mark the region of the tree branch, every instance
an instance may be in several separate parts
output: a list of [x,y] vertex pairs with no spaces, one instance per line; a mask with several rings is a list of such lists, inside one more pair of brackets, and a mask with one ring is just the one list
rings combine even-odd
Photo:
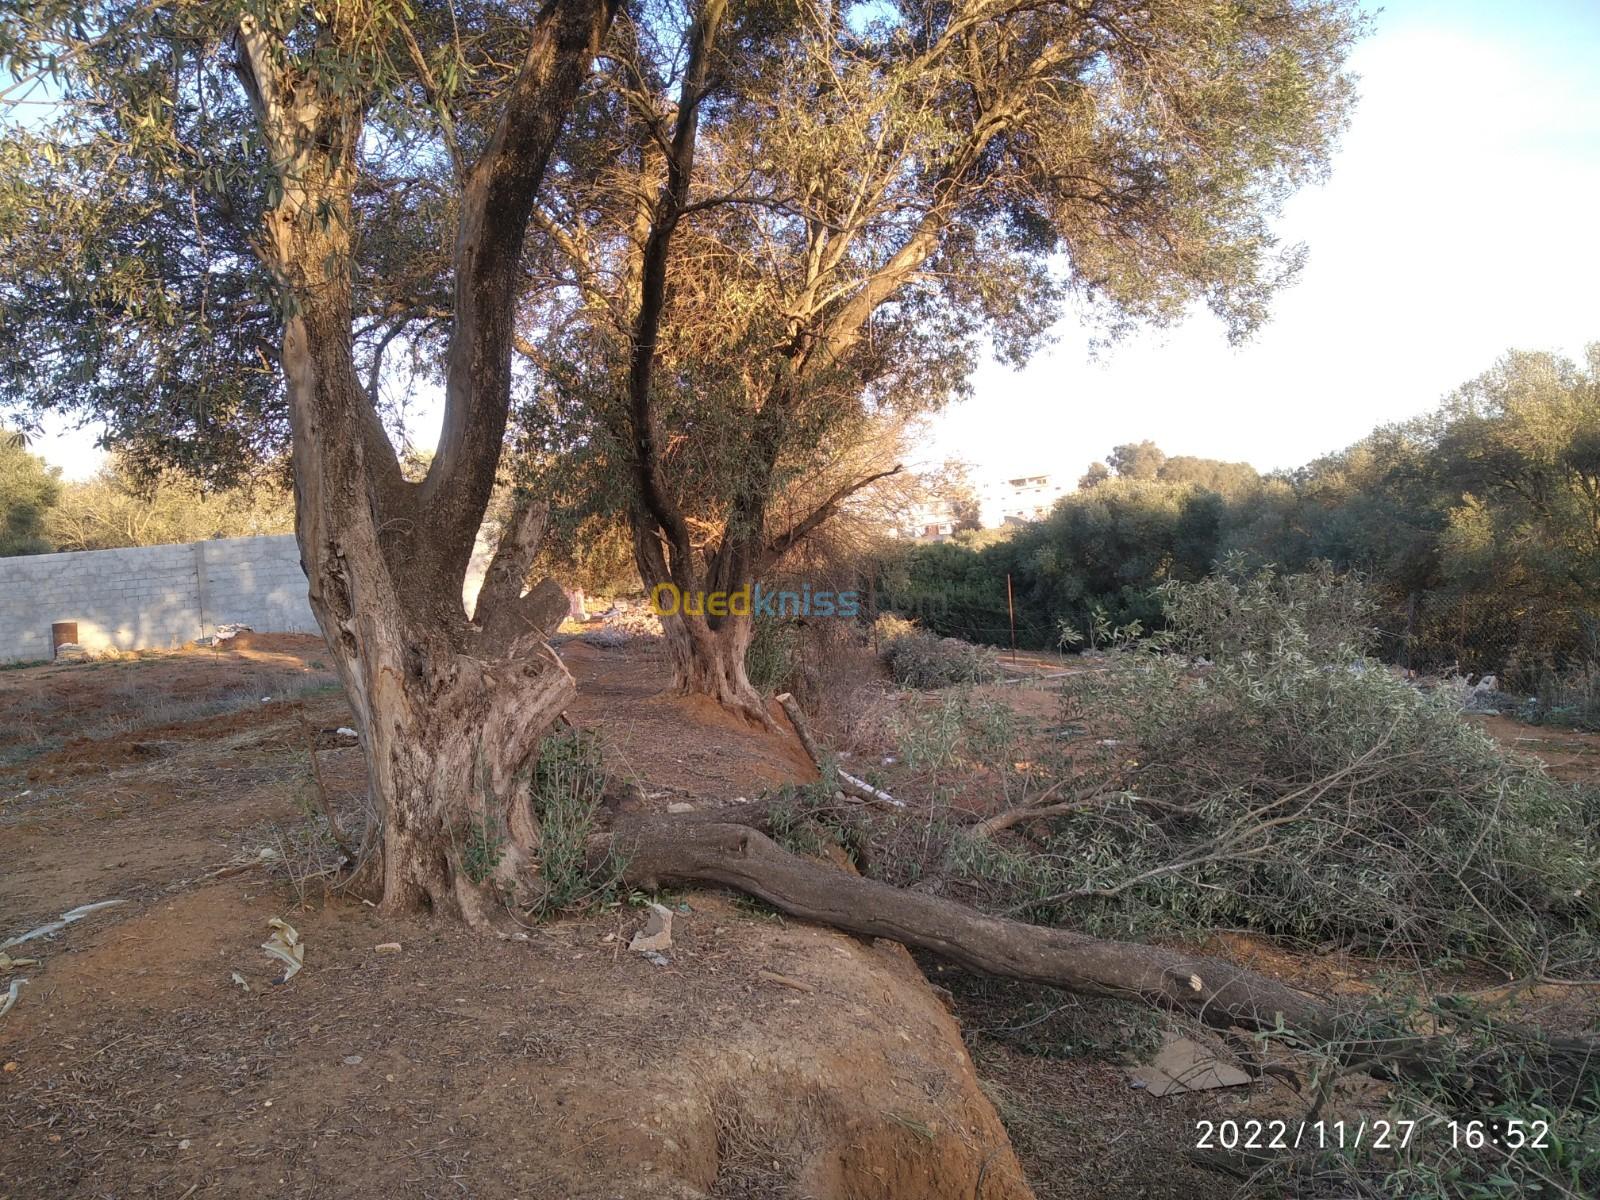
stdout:
[[487,147],[466,178],[455,249],[454,325],[446,367],[445,407],[438,451],[423,486],[421,509],[435,556],[435,586],[459,586],[492,488],[508,417],[516,296],[521,278],[522,250],[535,198],[566,117],[613,20],[619,0],[547,0],[536,19],[530,46]]
[[885,938],[930,952],[967,969],[992,976],[1049,985],[1078,994],[1139,1001],[1186,1014],[1216,1029],[1236,1027],[1329,1052],[1340,1062],[1380,1078],[1408,1077],[1450,1085],[1465,1100],[1479,1102],[1504,1094],[1508,1080],[1578,1096],[1600,1085],[1600,1046],[1588,1037],[1556,1037],[1525,1030],[1469,1062],[1458,1059],[1459,1044],[1445,1034],[1418,1033],[1394,1018],[1373,1018],[1352,1005],[1323,1001],[1269,977],[1216,958],[1148,944],[1108,941],[1063,929],[1036,926],[983,913],[930,893],[906,890],[794,856],[750,826],[721,821],[634,817],[611,837],[604,853],[621,853],[624,883],[647,890],[683,883],[718,883],[760,899],[787,914],[864,936]]
[[706,0],[690,32],[689,58],[682,78],[676,121],[666,161],[667,169],[643,251],[640,278],[640,301],[632,333],[628,409],[637,490],[645,513],[658,525],[671,549],[669,571],[678,586],[688,588],[693,546],[683,515],[668,494],[662,479],[658,431],[651,392],[661,322],[664,316],[671,237],[688,202],[699,125],[698,106],[704,95],[711,51],[727,8],[727,0]]
[[761,566],[766,567],[776,563],[796,545],[833,516],[843,501],[874,483],[898,474],[903,470],[903,465],[897,464],[892,468],[872,474],[835,490],[823,503],[768,544],[761,557]]

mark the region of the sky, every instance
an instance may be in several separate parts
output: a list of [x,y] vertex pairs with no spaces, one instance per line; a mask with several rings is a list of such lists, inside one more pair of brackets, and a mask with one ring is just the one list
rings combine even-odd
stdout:
[[[1326,182],[1291,199],[1278,229],[1286,241],[1307,243],[1310,260],[1297,283],[1277,298],[1269,323],[1244,347],[1230,348],[1218,322],[1203,312],[1171,330],[1135,334],[1091,359],[1088,331],[1069,318],[1056,329],[1056,342],[1020,371],[989,363],[974,376],[972,397],[933,419],[917,461],[966,460],[979,482],[1041,472],[1071,479],[1117,444],[1150,438],[1169,453],[1248,461],[1263,470],[1292,467],[1350,444],[1375,426],[1420,414],[1511,348],[1552,350],[1576,357],[1600,329],[1600,48],[1600,0],[1395,0],[1374,15],[1374,30],[1352,55],[1362,97]],[[92,432],[57,428],[34,446],[72,478],[89,474],[99,463]],[[415,443],[432,444],[438,415],[425,401],[410,432]]]
[[1169,453],[1248,461],[1262,470],[1293,467],[1351,444],[1375,426],[1420,414],[1514,347],[1579,355],[1600,329],[1600,0],[1396,0],[1375,16],[1375,30],[1352,55],[1362,97],[1326,184],[1299,193],[1286,207],[1278,229],[1287,241],[1308,243],[1309,261],[1297,284],[1277,298],[1270,322],[1243,348],[1230,348],[1218,321],[1203,313],[1170,330],[1130,337],[1091,362],[1086,331],[1070,322],[1057,328],[1058,343],[1019,371],[991,363],[973,378],[973,396],[935,419],[927,457],[964,459],[980,480],[1047,472],[1072,479],[1116,444],[1151,439]]

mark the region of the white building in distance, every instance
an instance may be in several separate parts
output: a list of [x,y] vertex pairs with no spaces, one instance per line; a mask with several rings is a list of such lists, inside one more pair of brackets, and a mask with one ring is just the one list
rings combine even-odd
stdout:
[[[991,529],[1044,517],[1060,497],[1072,490],[1070,486],[1047,473],[982,482],[975,487],[978,504],[978,520],[982,528]],[[949,500],[935,497],[910,507],[902,514],[894,532],[896,536],[923,542],[942,542],[950,539],[956,531],[958,522],[956,508]]]
[[1068,483],[1048,473],[1043,473],[987,482],[979,487],[981,521],[985,528],[995,528],[1010,523],[1035,520],[1047,514],[1056,501],[1073,489]]

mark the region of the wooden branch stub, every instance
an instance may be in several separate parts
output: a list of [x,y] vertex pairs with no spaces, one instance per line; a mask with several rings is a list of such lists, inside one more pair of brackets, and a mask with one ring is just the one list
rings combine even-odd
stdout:
[[[858,799],[883,807],[902,809],[906,807],[904,802],[852,775],[835,765],[834,773],[841,791]],[[805,716],[791,693],[780,693],[775,698],[787,715],[805,751],[820,773],[824,771],[824,760],[809,732]]]

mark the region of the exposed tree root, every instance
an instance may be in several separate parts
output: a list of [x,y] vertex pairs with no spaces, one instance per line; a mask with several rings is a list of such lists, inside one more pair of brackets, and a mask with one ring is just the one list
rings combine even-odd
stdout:
[[1346,1065],[1383,1078],[1408,1077],[1440,1081],[1462,1097],[1478,1100],[1500,1096],[1508,1080],[1574,1097],[1600,1086],[1600,1042],[1581,1038],[1555,1038],[1525,1030],[1509,1031],[1502,1048],[1463,1061],[1458,1038],[1418,1034],[1395,1020],[1381,1021],[1355,1007],[1326,1002],[1271,978],[1224,961],[1146,944],[1116,942],[987,915],[947,899],[893,887],[790,854],[750,825],[721,821],[638,818],[618,829],[612,840],[625,861],[625,882],[646,889],[693,882],[723,884],[760,899],[786,913],[860,935],[885,938],[934,953],[971,971],[1048,985],[1079,994],[1141,1001],[1186,1014],[1218,1029],[1240,1028],[1329,1053]]

